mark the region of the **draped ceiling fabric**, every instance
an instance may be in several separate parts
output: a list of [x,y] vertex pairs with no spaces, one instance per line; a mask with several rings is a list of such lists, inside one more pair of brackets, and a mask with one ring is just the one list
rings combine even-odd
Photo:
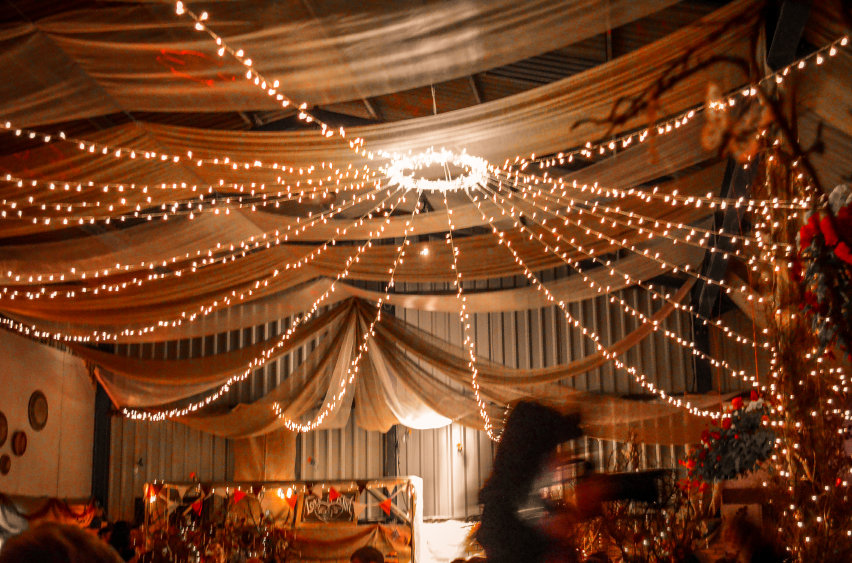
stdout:
[[[333,277],[344,269],[346,259],[355,252],[352,246],[331,246],[307,267],[274,273],[286,263],[291,263],[309,254],[313,248],[302,245],[281,245],[229,263],[210,266],[196,273],[154,281],[140,287],[131,286],[119,293],[81,294],[68,298],[63,295],[50,299],[7,301],[3,309],[14,315],[65,323],[79,322],[84,311],[87,323],[122,324],[153,322],[163,318],[173,318],[217,299],[223,308],[222,295],[246,294],[241,298],[234,298],[231,304],[264,297],[296,286],[316,276]],[[468,280],[484,279],[517,274],[519,270],[511,255],[498,245],[494,236],[488,233],[458,239],[460,270]],[[418,258],[405,262],[397,271],[396,278],[400,281],[452,281],[455,276],[450,267],[452,260],[442,240],[411,245]],[[394,245],[375,245],[364,253],[359,261],[350,267],[350,278],[362,280],[385,281],[396,254]],[[546,251],[538,241],[532,241],[522,232],[515,231],[506,237],[522,255],[531,268],[538,270],[564,265],[563,258]],[[721,167],[710,167],[673,182],[686,194],[704,193],[719,180]],[[569,235],[597,256],[619,249],[619,245],[578,228]],[[712,213],[712,209],[676,206],[660,212],[656,217],[674,222],[692,223]],[[631,227],[619,225],[607,231],[611,237],[637,243],[646,238]],[[566,252],[569,258],[583,260],[586,256],[583,252],[571,250]],[[621,204],[624,210],[641,209],[643,204],[635,202]],[[422,248],[429,248],[428,256],[421,253]],[[490,209],[490,203],[484,203],[482,209]],[[56,289],[63,289],[63,284],[55,284]]]
[[[373,244],[350,268],[348,282],[334,281],[361,240],[384,225],[383,239],[403,237],[407,217],[371,217],[351,225],[368,208],[359,204],[288,242],[224,263],[113,292],[2,301],[2,313],[47,330],[74,334],[135,329],[118,342],[157,342],[240,329],[294,315],[334,286],[326,312],[302,326],[280,347],[278,336],[235,351],[200,358],[176,360],[135,359],[73,344],[74,352],[97,365],[96,375],[117,407],[150,408],[179,405],[220,387],[266,349],[271,361],[309,342],[315,346],[303,363],[269,394],[225,412],[214,408],[179,420],[192,427],[229,438],[254,439],[285,427],[271,407],[277,402],[283,416],[299,421],[316,413],[317,405],[335,403],[321,427],[342,428],[351,415],[363,429],[385,431],[396,423],[425,430],[455,422],[482,429],[465,351],[388,315],[375,328],[354,385],[339,402],[335,398],[383,294],[353,282],[387,282],[397,244]],[[11,241],[0,254],[0,281],[13,290],[42,285],[39,277],[65,271],[66,279],[52,285],[58,292],[127,281],[152,270],[166,272],[192,264],[202,250],[264,240],[302,224],[306,213],[344,202],[353,192],[335,192],[332,171],[377,164],[351,153],[346,140],[323,138],[317,130],[266,133],[205,130],[135,121],[86,136],[97,143],[199,158],[284,163],[294,169],[205,165],[140,158],[104,158],[81,150],[73,143],[53,142],[0,158],[0,171],[24,178],[130,184],[181,183],[200,186],[254,182],[273,192],[289,184],[307,192],[305,204],[250,210],[232,205],[223,213],[157,220],[117,229],[95,227],[78,236],[61,239],[63,224],[8,219],[0,225],[0,235]],[[611,0],[605,13],[596,0],[469,0],[465,2],[380,2],[362,14],[339,13],[343,3],[320,0],[275,5],[244,0],[210,4],[210,26],[254,56],[255,67],[280,80],[289,97],[314,105],[358,100],[468,75],[578,41],[674,4],[674,0],[639,2]],[[216,56],[213,42],[174,14],[171,3],[81,10],[27,24],[0,28],[0,68],[18,68],[14,81],[0,82],[0,119],[31,127],[122,111],[224,111],[278,109],[240,77],[240,66]],[[726,91],[747,80],[722,63],[676,84],[659,98],[655,116],[638,115],[612,131],[607,126],[579,120],[604,117],[618,100],[641,95],[687,51],[697,63],[715,56],[748,58],[760,1],[735,0],[699,21],[646,46],[587,71],[526,92],[444,114],[348,129],[349,136],[361,136],[370,150],[418,151],[434,145],[465,150],[497,164],[520,155],[552,153],[644,125],[662,115],[673,115],[703,102],[710,80]],[[479,359],[476,366],[492,420],[502,420],[502,405],[524,398],[544,399],[582,412],[587,434],[604,439],[680,444],[694,442],[705,422],[659,401],[641,401],[572,390],[562,383],[605,363],[604,354],[598,353],[568,363],[535,370],[516,370]],[[672,133],[620,151],[617,155],[563,176],[565,181],[628,188],[665,178],[659,189],[689,196],[718,192],[725,170],[700,146],[700,118]],[[560,233],[595,255],[612,257],[608,268],[585,268],[583,273],[610,292],[700,263],[705,249],[645,237],[636,228],[613,224],[606,232],[621,245],[569,224]],[[105,216],[108,205],[126,212],[197,198],[193,189],[103,190],[97,186],[53,190],[0,181],[0,197],[18,201],[33,197],[28,212],[48,204],[100,201],[92,215]],[[455,239],[464,280],[486,280],[522,274],[510,253],[498,245],[477,207],[462,194],[449,194],[455,227],[481,229]],[[443,239],[427,239],[447,230],[448,210],[441,208],[414,217],[410,255],[396,271],[396,282],[453,283],[452,258]],[[468,313],[514,311],[549,305],[534,287],[466,292]],[[622,212],[651,213],[660,220],[693,225],[705,224],[714,209],[674,206],[648,211],[646,202],[630,199],[616,201]],[[562,267],[564,262],[526,234],[516,230],[504,236],[533,272]],[[459,305],[453,293],[390,293],[387,305],[453,314]],[[599,294],[575,274],[546,284],[556,298],[572,304]],[[654,332],[645,323],[610,345],[608,351],[620,356]],[[213,314],[140,334],[141,327],[209,307]],[[117,264],[132,264],[132,269],[82,282],[80,272],[111,269]],[[619,249],[628,244],[664,257],[668,265]],[[499,204],[482,201],[482,211],[509,226]],[[286,269],[332,239],[336,240],[306,266]],[[815,104],[807,133],[830,109]],[[699,408],[718,403],[718,395],[691,398]],[[675,308],[667,302],[651,318],[661,323]],[[674,293],[673,302],[686,299],[691,282]],[[585,261],[585,252],[566,250],[568,260]],[[568,196],[581,203],[595,197],[579,191]],[[562,203],[552,206],[564,216],[576,213]],[[549,230],[530,223],[532,234],[549,236]],[[51,242],[20,242],[29,237],[51,237]],[[216,193],[235,193],[239,188],[226,186]],[[363,176],[342,183],[367,182]]]
[[[478,406],[466,389],[469,382],[464,350],[421,332],[394,317],[376,325],[369,351],[362,360],[354,391],[348,392],[320,427],[337,428],[345,426],[351,408],[357,424],[367,430],[387,431],[395,423],[418,429],[435,428],[456,422],[481,429]],[[204,431],[232,438],[251,438],[284,428],[284,420],[273,412],[272,403],[279,403],[283,416],[295,420],[310,414],[319,402],[330,403],[355,354],[355,347],[375,313],[375,306],[351,298],[320,316],[311,327],[293,336],[301,341],[312,339],[318,343],[303,363],[275,389],[253,403],[241,404],[227,412],[184,417],[181,422]],[[535,371],[508,368],[480,359],[477,363],[483,396],[501,405],[523,398],[544,399],[582,412],[587,431],[595,437],[625,440],[631,431],[646,442],[681,444],[695,440],[704,422],[668,405],[653,401],[638,401],[576,391],[554,384],[581,374],[603,362],[600,353],[566,364]],[[81,347],[77,352],[100,365],[95,374],[118,407],[150,406],[151,396],[170,403],[186,396],[181,381],[195,391],[220,385],[233,373],[232,358],[243,350],[207,357],[209,367],[202,375],[185,375],[194,360],[143,360],[104,355]],[[645,323],[609,347],[609,351],[620,356],[654,331]],[[651,319],[661,323],[675,308],[665,304]],[[717,396],[694,398],[695,405],[708,405],[722,400]],[[692,284],[685,284],[672,298],[676,303],[686,295]],[[491,406],[493,418],[502,416],[499,408]]]
[[[559,48],[570,38],[577,42],[673,5],[678,0],[611,0],[603,10],[597,0],[467,0],[463,2],[381,0],[352,10],[347,4],[325,0],[279,3],[250,0],[237,2],[217,2],[205,7],[211,15],[211,24],[227,40],[253,54],[256,66],[281,83],[292,99],[315,104],[328,104],[382,95],[463,77]],[[195,32],[187,19],[176,16],[173,2],[146,5],[71,11],[30,24],[10,25],[0,29],[0,67],[16,71],[14,80],[0,84],[0,116],[23,125],[34,125],[126,111],[229,111],[275,109],[281,108],[240,77],[245,72],[234,59],[217,57],[215,44],[205,35]]]

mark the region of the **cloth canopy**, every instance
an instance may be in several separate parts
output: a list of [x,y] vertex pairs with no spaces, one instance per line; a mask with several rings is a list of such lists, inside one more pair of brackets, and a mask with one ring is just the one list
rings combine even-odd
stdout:
[[[438,340],[390,316],[374,326],[375,336],[370,339],[368,351],[359,364],[354,391],[349,390],[339,402],[333,399],[349,371],[356,348],[376,311],[374,306],[351,298],[324,313],[293,335],[300,343],[310,339],[316,345],[308,356],[279,386],[253,403],[241,404],[224,413],[196,415],[176,419],[192,427],[223,436],[241,438],[262,435],[285,427],[283,417],[297,420],[312,413],[318,404],[335,404],[320,427],[337,428],[345,426],[351,408],[357,424],[367,430],[387,431],[394,423],[420,429],[442,427],[453,421],[481,429],[478,407],[468,390],[470,373],[465,367],[465,350],[441,341],[441,350],[434,349]],[[498,421],[503,415],[498,405],[529,397],[553,400],[564,406],[582,410],[589,434],[608,439],[626,439],[629,431],[649,442],[684,443],[694,440],[705,422],[667,404],[653,401],[636,401],[578,391],[554,384],[587,371],[602,363],[599,353],[567,364],[533,371],[506,368],[484,360],[477,360],[482,396],[491,401],[491,417]],[[205,358],[209,368],[203,375],[193,376],[185,371],[194,360],[143,360],[111,355],[77,346],[75,352],[98,364],[97,377],[118,407],[154,406],[154,399],[174,401],[187,396],[180,385],[183,381],[195,391],[219,386],[236,371],[235,357],[244,357],[242,350]],[[652,332],[650,325],[645,323],[608,348],[610,352],[621,355]],[[660,323],[675,308],[667,303],[650,320]],[[716,396],[698,396],[693,402],[698,406],[721,400]],[[687,284],[672,297],[675,302],[687,294],[691,284]],[[251,348],[274,348],[274,337]],[[279,347],[270,357],[278,357],[285,352]],[[280,404],[281,417],[272,408],[274,403]]]
[[[245,50],[271,79],[277,79],[291,98],[311,105],[359,100],[467,76],[564,46],[567,38],[577,42],[673,5],[678,0],[653,0],[639,3],[628,0],[611,0],[603,10],[596,0],[468,0],[462,3],[446,1],[382,0],[352,10],[346,3],[319,0],[297,3],[274,3],[245,0],[237,2],[218,2],[208,7],[209,25],[233,44]],[[176,16],[173,3],[152,3],[144,5],[77,10],[29,23],[0,27],[0,66],[15,73],[15,79],[0,85],[0,115],[27,126],[127,111],[228,111],[280,109],[279,105],[242,79],[243,67],[230,57],[218,58],[215,45],[206,34],[195,33],[191,19]]]

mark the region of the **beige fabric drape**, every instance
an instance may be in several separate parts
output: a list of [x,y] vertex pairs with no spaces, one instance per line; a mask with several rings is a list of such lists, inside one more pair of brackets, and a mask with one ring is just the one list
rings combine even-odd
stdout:
[[296,433],[283,429],[279,429],[261,436],[233,440],[232,444],[234,449],[234,475],[233,480],[239,482],[286,481],[295,480],[296,440]]
[[[283,427],[283,420],[275,415],[271,404],[280,403],[284,416],[296,420],[313,414],[321,405],[336,403],[321,427],[336,428],[346,425],[353,399],[355,421],[364,429],[385,431],[394,423],[416,428],[441,427],[453,421],[476,427],[481,425],[477,406],[468,389],[470,374],[466,367],[464,350],[445,342],[435,351],[436,339],[409,327],[401,320],[386,316],[376,326],[367,354],[362,358],[355,384],[340,400],[332,400],[346,377],[358,343],[375,313],[375,306],[349,299],[316,320],[316,333],[327,332],[304,362],[289,377],[270,393],[251,404],[242,404],[225,413],[186,417],[179,420],[193,427],[219,435],[242,438],[261,435]],[[661,433],[682,425],[681,432],[672,434],[672,440],[694,438],[692,422],[667,405],[658,403],[637,403],[614,397],[582,393],[552,384],[594,368],[599,362],[595,354],[583,360],[542,370],[516,370],[480,360],[477,365],[483,397],[496,404],[489,407],[495,420],[501,420],[503,410],[497,406],[523,398],[545,398],[582,411],[590,431],[609,437],[624,434],[634,421],[648,441],[665,441]],[[183,361],[133,360],[131,368],[127,358],[111,358],[113,367],[125,363],[120,377],[102,381],[113,400],[128,396],[127,390],[143,380],[162,387],[181,380],[180,365]],[[652,332],[649,326],[641,326],[608,349],[619,356]],[[661,322],[674,308],[666,304],[652,318],[652,322]],[[682,299],[692,285],[688,283],[674,295],[673,300]],[[157,364],[161,370],[153,380],[144,370]],[[208,377],[225,378],[228,374],[223,370]],[[421,357],[424,350],[432,356]]]
[[273,360],[340,325],[348,307],[338,306],[298,327],[286,341],[282,342],[280,337],[273,337],[244,348],[225,353],[188,359],[173,360],[142,359],[115,355],[77,344],[67,345],[75,354],[98,365],[94,373],[117,405],[133,407],[142,407],[166,404],[190,397],[223,384],[229,377],[243,373],[253,360],[269,350],[268,360]]
[[[469,379],[460,387],[443,382],[439,376],[425,369],[405,353],[399,343],[389,344],[378,334],[361,366],[354,390],[356,423],[364,429],[386,431],[391,425],[400,423],[423,428],[442,426],[453,421],[481,429],[477,406],[468,389]],[[625,440],[633,433],[640,441],[664,443],[688,443],[696,440],[706,422],[659,401],[637,401],[576,391],[544,383],[526,392],[481,381],[482,395],[500,405],[523,398],[542,398],[566,408],[581,412],[587,433],[592,436],[609,439]],[[226,413],[189,416],[178,420],[192,427],[230,437],[258,435],[283,426],[283,421],[275,417],[271,407],[273,401],[280,401],[288,417],[297,418],[314,412],[304,400],[287,402],[282,399],[293,395],[293,385],[287,380],[268,395],[250,404],[243,404]],[[328,380],[327,366],[335,362],[341,365],[338,347],[332,346],[316,349],[294,375],[310,389],[315,401],[322,397],[316,382]],[[706,408],[718,403],[723,399],[716,395],[684,398],[694,405]],[[502,407],[489,405],[490,416],[496,421],[502,420]],[[369,318],[364,310],[357,322],[364,328]],[[341,427],[347,420],[343,418],[325,427]],[[341,355],[351,357],[354,351],[350,346]],[[332,381],[330,389],[339,389]],[[354,396],[350,389],[346,396]]]
[[[218,2],[208,7],[211,27],[254,58],[254,66],[282,84],[291,98],[312,104],[342,102],[396,92],[466,76],[552,50],[614,28],[674,4],[677,0],[655,0],[639,3],[628,0],[612,0],[604,10],[596,0],[469,0],[464,2],[440,1],[385,0],[362,4],[355,11],[345,3],[321,1],[274,3],[245,0],[237,2]],[[206,34],[195,33],[191,19],[175,16],[173,3],[75,10],[32,23],[0,27],[0,67],[16,79],[0,85],[0,115],[31,125],[126,111],[215,111],[281,109],[242,78],[243,68],[230,57],[218,58],[215,43]]]
[[[191,396],[221,384],[231,376],[241,373],[251,365],[252,360],[266,351],[269,359],[277,358],[302,344],[330,331],[335,333],[365,331],[364,319],[375,315],[375,306],[355,299],[350,299],[299,327],[287,341],[281,343],[280,337],[273,337],[248,347],[229,352],[193,359],[165,360],[133,358],[106,353],[80,345],[70,345],[76,354],[98,365],[97,376],[117,406],[143,407],[169,403]],[[388,349],[398,347],[460,382],[466,381],[470,374],[465,351],[412,327],[398,318],[389,315],[374,327],[375,342]],[[557,381],[584,373],[602,365],[607,359],[599,352],[567,364],[532,370],[517,370],[481,360],[477,364],[480,380],[485,383],[509,387],[533,386]],[[608,348],[608,352],[620,355],[653,332],[654,325],[642,324]],[[689,280],[650,319],[652,323],[660,324],[674,309],[674,305],[687,294],[693,283]],[[385,376],[386,369],[379,359],[374,359],[380,376]],[[335,354],[347,355],[345,351],[335,350]]]
[[[73,324],[39,321],[21,316],[14,317],[27,324],[35,324],[46,331],[82,335],[98,332],[136,329],[133,334],[122,334],[117,342],[152,342],[194,337],[259,325],[291,316],[303,310],[331,287],[333,280],[326,278],[320,278],[288,290],[222,310],[198,320],[177,326],[159,327],[153,331],[142,333],[138,324],[93,325],[77,322]],[[502,312],[549,306],[550,302],[533,286],[511,289],[487,291],[481,290],[465,292],[467,309],[471,313]],[[642,255],[629,255],[624,258],[612,261],[610,268],[600,268],[584,272],[587,278],[600,286],[615,291],[629,287],[622,275],[627,274],[634,280],[645,281],[672,270]],[[394,293],[384,300],[390,305],[411,309],[441,312],[458,312],[458,301],[454,294],[438,293]],[[569,276],[549,283],[547,287],[557,300],[572,303],[595,297],[600,294],[580,276]],[[669,263],[681,268],[686,265],[695,268],[704,257],[704,249],[681,244],[675,245],[669,242],[660,242],[649,247],[650,252],[659,252]],[[349,297],[356,297],[372,301],[385,297],[385,293],[366,289],[337,281],[334,291],[324,303],[329,306]]]

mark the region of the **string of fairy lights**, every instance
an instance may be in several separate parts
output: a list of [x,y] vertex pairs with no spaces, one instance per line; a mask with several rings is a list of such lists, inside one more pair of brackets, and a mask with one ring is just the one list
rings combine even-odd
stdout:
[[[610,302],[619,304],[624,312],[659,331],[659,324],[589,278],[559,245],[572,249],[633,284],[716,327],[732,341],[752,347],[758,344],[717,321],[708,319],[645,282],[634,279],[573,240],[567,240],[557,225],[566,226],[658,263],[663,268],[718,286],[723,292],[744,291],[693,270],[688,264],[678,265],[626,238],[621,240],[591,226],[596,223],[635,231],[649,239],[662,239],[736,257],[756,272],[760,265],[773,266],[791,246],[752,237],[656,218],[614,203],[625,200],[667,204],[661,208],[735,209],[760,215],[769,223],[775,210],[798,212],[812,207],[811,199],[777,200],[732,199],[667,192],[658,188],[624,188],[567,182],[545,170],[581,157],[588,160],[608,156],[655,136],[671,134],[705,111],[727,111],[741,100],[755,99],[757,88],[771,81],[781,86],[788,75],[813,63],[820,65],[849,43],[845,36],[753,84],[730,91],[723,96],[641,130],[602,142],[587,142],[581,148],[544,157],[517,156],[498,167],[466,153],[431,150],[416,156],[368,150],[362,137],[349,138],[348,146],[358,156],[389,161],[385,166],[338,169],[331,162],[300,168],[278,162],[248,161],[225,156],[213,157],[139,150],[24,129],[5,122],[4,127],[18,135],[49,142],[66,142],[93,156],[150,160],[154,162],[223,167],[232,171],[273,170],[301,177],[295,185],[286,182],[242,184],[220,180],[218,185],[158,184],[120,184],[32,180],[6,175],[5,181],[20,188],[45,189],[50,193],[101,191],[118,197],[118,201],[37,202],[34,196],[0,201],[0,218],[25,219],[45,226],[57,221],[84,223],[188,217],[207,212],[228,214],[231,208],[259,210],[266,206],[351,191],[359,195],[297,224],[295,233],[265,233],[237,243],[175,256],[160,263],[119,264],[102,270],[55,272],[25,279],[7,270],[7,278],[26,284],[106,277],[144,268],[164,267],[203,256],[202,261],[126,281],[105,283],[78,290],[82,293],[112,293],[150,281],[184,275],[215,264],[225,264],[260,250],[286,243],[337,214],[372,199],[384,188],[387,196],[347,228],[364,224],[364,217],[379,212],[392,194],[401,194],[390,210],[384,212],[385,220],[348,259],[335,281],[348,278],[352,264],[383,234],[393,212],[411,194],[426,191],[443,192],[449,228],[445,239],[451,251],[464,342],[471,368],[471,385],[488,437],[498,440],[477,383],[475,347],[470,331],[450,205],[446,195],[449,190],[467,195],[495,236],[498,245],[507,248],[530,283],[564,314],[567,323],[591,341],[601,355],[665,402],[699,416],[724,416],[668,394],[638,369],[623,362],[604,346],[599,335],[571,316],[565,304],[553,296],[480,204],[488,201],[514,220],[514,226],[575,269],[592,290],[610,294]],[[176,13],[192,17],[196,31],[205,32],[216,42],[218,56],[230,55],[245,67],[245,78],[285,108],[293,108],[300,120],[319,125],[323,138],[347,138],[345,127],[334,128],[312,115],[306,103],[296,103],[280,90],[280,82],[263,77],[244,50],[230,46],[207,25],[208,12],[195,13],[176,1]],[[404,228],[403,240],[390,271],[385,297],[377,300],[378,312],[365,333],[339,389],[309,423],[298,423],[287,418],[277,402],[274,409],[287,428],[305,433],[318,427],[333,412],[357,377],[359,364],[394,284],[397,267],[402,264],[420,205],[416,205]],[[334,284],[301,315],[275,345],[252,360],[244,372],[234,376],[214,392],[181,408],[144,411],[125,409],[124,414],[134,419],[157,420],[186,415],[220,398],[234,384],[245,379],[283,345],[301,323],[313,316],[335,288]],[[279,268],[251,282],[255,288],[225,296],[168,320],[129,331],[143,334],[162,326],[176,326],[247,299],[281,273]],[[99,332],[83,337],[41,331],[4,317],[2,324],[26,334],[68,341],[116,340],[122,333]],[[3,287],[0,297],[34,299],[79,296],[76,289],[61,293],[44,286],[25,289]],[[191,199],[160,202],[145,194],[149,209],[119,193],[149,194],[156,190],[185,190]],[[415,171],[435,164],[459,166],[464,171],[451,180],[417,179]],[[337,241],[334,237],[281,270],[296,270],[308,264]],[[692,353],[762,388],[757,380],[693,348]],[[663,329],[662,334],[686,349],[692,344],[674,332]],[[724,238],[732,244],[723,248],[707,245],[712,237]],[[532,164],[545,171],[542,177],[524,172]],[[25,216],[24,208],[58,215]],[[541,227],[537,234],[522,219]],[[121,208],[134,205],[132,214]],[[83,209],[88,215],[70,215]],[[544,242],[545,234],[557,242]]]
[[502,434],[496,434],[487,411],[488,406],[481,395],[477,379],[478,371],[476,365],[475,343],[470,326],[466,309],[466,299],[463,295],[462,274],[458,264],[458,257],[459,251],[453,240],[453,233],[455,227],[452,221],[452,214],[447,201],[446,190],[443,195],[445,205],[447,209],[448,229],[445,239],[449,247],[453,261],[452,268],[455,274],[455,279],[453,284],[456,289],[456,297],[459,303],[459,318],[462,328],[463,343],[469,358],[469,368],[471,372],[471,385],[483,424],[484,430],[491,441],[499,441]]
[[[169,319],[160,321],[141,327],[127,328],[118,333],[102,330],[83,335],[70,334],[59,331],[52,332],[39,329],[35,326],[16,321],[7,317],[0,319],[0,323],[12,330],[21,334],[38,338],[47,338],[63,342],[81,342],[79,343],[116,341],[125,336],[129,336],[149,334],[162,327],[176,327],[196,320],[228,306],[246,301],[257,290],[268,287],[270,281],[281,276],[283,272],[297,270],[306,266],[334,244],[334,238],[293,262],[288,262],[268,272],[262,277],[250,282],[250,289],[225,293],[209,300],[193,309],[188,309]],[[406,192],[397,189],[392,192],[393,195],[400,194],[395,203],[383,213],[385,220],[375,231],[371,229],[367,236],[366,243],[360,246],[354,258],[352,254],[347,258],[345,271],[347,276],[349,267],[363,251],[362,246],[367,247],[372,246],[372,240],[380,237],[389,223],[391,214],[406,199]]]
[[[283,234],[279,230],[261,235],[254,235],[237,243],[224,246],[220,243],[205,251],[197,250],[194,254],[188,253],[158,262],[141,263],[132,267],[128,264],[117,264],[112,270],[119,273],[140,269],[149,271],[145,277],[137,277],[111,284],[105,282],[93,287],[84,286],[66,290],[63,296],[55,287],[43,286],[23,292],[5,285],[0,290],[0,298],[14,299],[19,296],[29,299],[65,297],[74,298],[78,292],[96,294],[102,292],[114,294],[131,287],[140,287],[147,282],[194,273],[217,264],[226,264],[248,256],[260,249],[268,249],[296,240],[321,224],[326,224],[330,218],[365,201],[375,200],[376,194],[385,190],[380,187],[307,219],[304,223],[297,221],[298,227],[291,234],[292,224],[288,225]],[[77,280],[97,280],[110,274],[111,268],[78,272],[73,267],[70,273],[51,273],[31,276],[25,281],[30,282]],[[374,214],[382,209],[392,192],[388,191],[384,198],[364,215],[357,217],[341,230],[337,228],[338,234],[343,237],[352,229],[363,225],[365,220],[372,220]],[[337,238],[330,238],[316,248],[324,250],[329,245],[337,245]],[[300,266],[295,263],[285,263],[282,269],[287,270]],[[166,272],[149,272],[158,267],[171,269]],[[22,281],[20,275],[15,275],[13,279],[16,283]],[[7,277],[12,278],[13,272],[7,271]],[[180,266],[190,260],[189,264]]]
[[[193,412],[216,401],[229,391],[231,386],[245,380],[256,370],[264,366],[278,349],[282,348],[300,325],[312,318],[336,289],[336,283],[349,277],[350,267],[358,261],[360,257],[367,249],[372,247],[372,240],[379,237],[390,222],[391,211],[387,213],[385,221],[375,232],[371,231],[365,243],[358,245],[355,253],[349,255],[344,270],[337,274],[335,282],[314,301],[304,314],[295,317],[289,328],[281,335],[276,343],[266,348],[250,361],[244,371],[231,377],[215,391],[198,400],[194,401],[183,407],[177,407],[172,409],[152,410],[122,409],[122,413],[130,419],[158,421],[184,416]],[[404,204],[406,197],[410,194],[403,192],[397,204]],[[361,347],[366,350],[366,337]],[[402,261],[401,252],[396,261]],[[347,374],[354,377],[354,371]]]
[[379,298],[376,304],[377,310],[376,314],[363,334],[354,359],[350,363],[346,373],[340,382],[340,388],[330,401],[327,397],[316,416],[308,422],[297,422],[289,418],[278,402],[273,403],[273,411],[278,418],[283,420],[285,427],[289,430],[299,432],[308,432],[319,428],[328,416],[333,413],[346,395],[349,388],[355,386],[362,358],[368,351],[369,341],[375,335],[374,328],[381,319],[383,303],[390,298],[390,292],[394,286],[397,268],[403,263],[406,252],[406,247],[410,245],[409,235],[413,232],[412,222],[415,215],[420,212],[420,206],[415,204],[411,214],[406,222],[402,241],[397,248],[397,252],[393,263],[389,271],[389,276],[384,296]]
[[518,155],[511,159],[506,159],[502,166],[505,171],[514,168],[525,169],[531,164],[537,164],[541,170],[571,162],[580,157],[590,160],[614,154],[617,150],[624,150],[632,145],[642,143],[655,135],[662,136],[677,130],[707,110],[726,110],[735,106],[741,101],[756,97],[758,88],[768,84],[773,84],[780,87],[790,75],[808,68],[808,64],[822,65],[828,57],[835,57],[842,48],[849,44],[848,36],[843,36],[778,70],[767,74],[757,81],[745,86],[740,86],[722,94],[718,98],[704,103],[683,112],[676,116],[667,118],[641,130],[621,135],[606,141],[597,142],[587,141],[581,148],[552,155],[536,157],[534,153],[524,156]]

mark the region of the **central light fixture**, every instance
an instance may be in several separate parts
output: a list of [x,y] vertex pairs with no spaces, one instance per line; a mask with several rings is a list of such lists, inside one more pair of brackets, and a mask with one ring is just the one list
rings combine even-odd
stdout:
[[[386,171],[389,180],[392,185],[397,185],[406,190],[425,191],[439,191],[443,192],[469,189],[477,185],[486,183],[488,176],[488,163],[484,159],[470,155],[465,152],[457,153],[444,149],[438,150],[431,149],[415,155],[394,156]],[[447,179],[431,179],[415,175],[419,171],[434,165],[445,166]],[[451,178],[450,165],[455,169],[461,169],[461,173]]]

